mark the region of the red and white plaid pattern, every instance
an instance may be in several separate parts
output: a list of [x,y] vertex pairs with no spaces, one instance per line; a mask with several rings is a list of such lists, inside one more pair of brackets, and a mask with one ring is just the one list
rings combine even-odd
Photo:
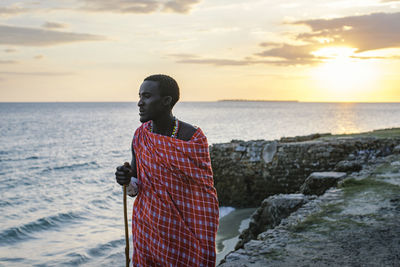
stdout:
[[216,253],[215,248],[215,241],[218,224],[219,213],[217,195],[213,183],[212,170],[207,139],[199,127],[189,142],[149,132],[149,123],[145,123],[136,130],[133,141],[133,147],[135,151],[140,188],[133,207],[132,229],[133,233],[133,256],[132,260],[134,266],[215,266]]

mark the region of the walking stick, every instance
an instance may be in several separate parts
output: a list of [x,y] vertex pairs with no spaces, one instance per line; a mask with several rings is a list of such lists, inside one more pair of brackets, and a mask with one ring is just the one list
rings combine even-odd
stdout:
[[129,257],[129,237],[128,228],[127,209],[127,192],[126,185],[124,185],[123,188],[123,192],[124,214],[125,233],[125,238],[126,244],[125,249],[126,267],[129,267],[130,260]]

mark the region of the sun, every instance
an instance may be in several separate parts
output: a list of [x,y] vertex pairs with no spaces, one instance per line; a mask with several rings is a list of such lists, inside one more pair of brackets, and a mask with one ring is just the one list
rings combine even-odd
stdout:
[[367,60],[354,57],[354,54],[357,49],[355,48],[343,47],[326,47],[318,50],[312,53],[315,56],[323,58],[324,63],[312,69],[311,73],[312,79],[316,81],[319,89],[324,90],[325,97],[330,99],[330,101],[342,101],[346,102],[353,101],[356,99],[362,99],[366,92],[370,90],[372,84],[374,83],[378,76],[378,71],[372,63]]

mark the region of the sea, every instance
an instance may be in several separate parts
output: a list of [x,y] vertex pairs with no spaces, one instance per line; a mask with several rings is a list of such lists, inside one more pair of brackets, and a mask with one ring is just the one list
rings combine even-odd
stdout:
[[[63,103],[0,103],[0,266],[125,266],[124,246],[123,197],[121,188],[115,181],[115,168],[131,158],[130,144],[134,131],[140,124],[136,103]],[[217,102],[180,102],[174,109],[174,116],[199,127],[207,134],[209,145],[234,140],[251,140],[262,139],[271,140],[287,137],[317,133],[353,133],[400,126],[400,103],[330,103],[247,101],[221,101]],[[231,207],[220,207],[220,226],[217,241],[219,259],[227,253],[228,243],[237,238],[242,222],[251,214],[252,210],[236,210]],[[128,199],[129,218],[134,199]]]

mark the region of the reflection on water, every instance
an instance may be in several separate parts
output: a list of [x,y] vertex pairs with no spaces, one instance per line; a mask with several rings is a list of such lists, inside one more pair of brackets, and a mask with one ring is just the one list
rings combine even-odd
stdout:
[[289,102],[247,102],[207,102],[193,103],[189,102],[179,103],[175,109],[176,116],[185,121],[189,121],[201,127],[206,134],[210,143],[228,142],[233,139],[246,140],[252,140],[263,139],[270,140],[293,136],[317,133],[327,133],[338,134],[370,131],[376,129],[400,127],[400,103],[323,103]]
[[334,110],[334,115],[333,120],[334,118],[336,128],[333,132],[344,133],[357,133],[361,131],[357,124],[358,119],[357,108],[357,104],[355,103],[339,103],[339,108]]

